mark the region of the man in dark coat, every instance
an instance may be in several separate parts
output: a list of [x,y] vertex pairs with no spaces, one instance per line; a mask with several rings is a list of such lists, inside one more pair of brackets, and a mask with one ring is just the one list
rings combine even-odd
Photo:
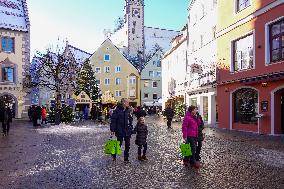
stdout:
[[167,124],[168,128],[173,128],[171,127],[173,116],[174,118],[174,111],[169,104],[165,110],[164,115],[165,117],[166,115],[167,120]]
[[10,126],[10,122],[12,122],[12,114],[11,109],[7,106],[3,107],[5,108],[1,108],[1,119],[2,123],[3,133],[4,136],[8,136],[9,134]]
[[135,110],[135,115],[137,118],[138,121],[140,117],[146,117],[147,114],[145,110],[144,110],[139,106],[138,105],[136,112]]
[[[129,107],[129,103],[128,99],[124,98],[121,101],[121,102],[114,111],[111,117],[111,122],[110,126],[111,134],[112,136],[116,136],[118,141],[120,141],[120,145],[122,145],[123,139],[125,142],[124,161],[129,163],[129,157],[130,143],[131,135],[133,132],[133,124],[132,126],[133,119],[130,112]],[[116,155],[113,155],[113,159],[115,162],[116,158]]]

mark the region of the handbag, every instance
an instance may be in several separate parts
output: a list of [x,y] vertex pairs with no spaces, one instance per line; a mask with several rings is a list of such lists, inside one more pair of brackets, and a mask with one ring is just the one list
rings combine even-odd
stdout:
[[110,138],[110,139],[107,140],[104,147],[104,153],[106,154],[117,155],[121,155],[120,141],[115,140]]
[[191,156],[192,154],[191,148],[190,144],[186,143],[181,143],[180,146],[182,156],[186,156],[184,157],[188,156]]

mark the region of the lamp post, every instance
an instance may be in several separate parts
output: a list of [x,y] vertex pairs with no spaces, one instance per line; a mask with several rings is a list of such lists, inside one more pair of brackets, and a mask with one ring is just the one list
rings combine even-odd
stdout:
[[[137,51],[138,55],[139,66],[139,70],[140,80],[141,80],[142,73],[141,75],[142,72],[142,68],[143,58],[143,53],[139,50]],[[140,97],[139,102],[141,107],[142,100],[142,96],[141,85],[141,81],[140,83],[140,89],[139,94],[140,92]]]

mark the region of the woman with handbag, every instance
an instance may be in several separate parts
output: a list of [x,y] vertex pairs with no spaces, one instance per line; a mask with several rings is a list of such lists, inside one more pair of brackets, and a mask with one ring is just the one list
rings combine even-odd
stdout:
[[200,120],[198,119],[196,114],[198,110],[197,109],[195,106],[191,106],[188,108],[188,112],[185,115],[182,126],[182,132],[185,143],[189,143],[191,148],[192,154],[192,156],[184,157],[184,159],[183,161],[185,166],[189,166],[190,165],[193,167],[198,169],[200,167],[199,163],[196,162],[196,148],[198,137],[198,128],[200,124]]

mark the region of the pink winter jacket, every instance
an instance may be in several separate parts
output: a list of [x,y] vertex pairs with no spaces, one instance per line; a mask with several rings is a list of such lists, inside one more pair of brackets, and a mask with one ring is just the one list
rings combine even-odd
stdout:
[[188,111],[185,115],[183,122],[182,127],[183,138],[192,137],[198,137],[198,128],[200,124],[200,120],[196,118],[189,112]]

